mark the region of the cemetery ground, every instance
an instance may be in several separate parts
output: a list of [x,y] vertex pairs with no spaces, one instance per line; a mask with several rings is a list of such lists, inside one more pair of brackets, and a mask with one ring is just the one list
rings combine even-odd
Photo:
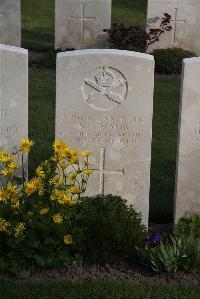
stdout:
[[13,298],[20,299],[32,299],[36,298],[41,299],[59,299],[64,298],[69,299],[107,299],[105,298],[114,299],[161,299],[199,299],[200,286],[196,285],[189,286],[185,285],[164,285],[144,283],[117,282],[115,281],[73,281],[49,282],[31,283],[15,281],[7,281],[5,280],[0,282],[0,298],[13,299]]
[[[51,155],[51,145],[55,138],[55,86],[56,82],[55,71],[55,54],[53,49],[54,37],[54,0],[31,0],[31,9],[29,0],[22,0],[22,47],[30,49],[29,62],[30,66],[29,73],[29,137],[34,140],[35,144],[29,156],[29,175],[31,176],[36,166]],[[177,136],[180,83],[180,76],[162,76],[156,75],[155,81],[152,156],[150,202],[150,221],[153,225],[159,223],[165,224],[172,223],[173,215],[173,203],[175,179]],[[78,280],[72,281],[45,281],[33,282],[2,278],[0,282],[0,298],[66,298],[111,298],[115,299],[122,298],[164,298],[168,299],[179,298],[183,299],[200,298],[200,289],[198,284],[192,284],[192,279],[186,283],[180,284],[181,279],[169,284],[167,278],[163,284],[162,280],[154,281],[135,281],[131,282]],[[113,0],[113,22],[121,21],[129,25],[141,25],[145,23],[146,17],[146,0]]]

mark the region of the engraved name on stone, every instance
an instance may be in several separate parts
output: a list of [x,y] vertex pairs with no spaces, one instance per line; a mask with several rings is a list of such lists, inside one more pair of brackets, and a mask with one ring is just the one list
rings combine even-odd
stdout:
[[8,110],[4,109],[1,109],[0,112],[0,117],[1,119],[6,118],[7,118],[8,114]]
[[141,116],[130,117],[122,116],[104,115],[102,118],[97,115],[92,117],[90,115],[73,113],[73,114],[67,113],[63,121],[66,119],[74,121],[72,127],[68,130],[60,132],[60,134],[63,138],[68,136],[73,137],[76,142],[81,143],[86,142],[91,143],[95,143],[99,144],[104,143],[141,144],[143,137],[143,128],[142,128],[144,124]]

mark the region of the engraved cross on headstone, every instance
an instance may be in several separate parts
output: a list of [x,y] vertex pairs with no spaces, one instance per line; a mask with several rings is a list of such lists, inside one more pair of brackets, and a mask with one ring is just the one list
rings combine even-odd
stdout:
[[178,20],[177,15],[178,17],[178,8],[175,8],[174,11],[174,19],[173,17],[172,21],[174,24],[172,32],[172,43],[175,44],[176,40],[176,34],[177,28],[177,24],[183,24],[187,21],[185,20]]
[[103,195],[104,195],[104,183],[105,175],[124,175],[124,169],[118,170],[106,170],[105,167],[105,148],[100,148],[100,162],[99,169],[94,169],[96,174],[97,173],[100,174],[100,194]]
[[86,17],[85,14],[85,8],[87,5],[88,4],[81,3],[81,17],[72,16],[71,15],[70,20],[75,21],[77,20],[80,21],[81,29],[81,45],[84,45],[85,41],[85,22],[88,21],[95,21],[96,18],[94,17]]

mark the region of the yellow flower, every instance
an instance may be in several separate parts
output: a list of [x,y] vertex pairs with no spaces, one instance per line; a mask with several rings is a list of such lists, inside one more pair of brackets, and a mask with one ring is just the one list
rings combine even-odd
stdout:
[[17,164],[12,162],[12,164],[11,162],[8,166],[8,168],[10,168],[14,170],[19,168],[20,166]]
[[35,192],[37,191],[40,194],[38,195],[42,195],[44,192],[44,184],[40,178],[38,176],[37,178],[33,178],[31,181],[27,182],[26,186],[25,187],[25,193],[29,196]]
[[16,156],[15,155],[11,155],[7,153],[4,151],[0,151],[0,162],[7,163],[11,163],[15,160]]
[[20,203],[20,201],[18,200],[13,200],[15,201],[11,201],[13,202],[12,207],[12,208],[17,209],[19,209]]
[[82,171],[84,172],[83,173],[88,176],[89,176],[95,171],[90,169],[86,169]]
[[39,177],[44,177],[45,175],[45,173],[42,167],[43,166],[38,166],[36,170],[36,175]]
[[41,215],[45,215],[49,212],[49,208],[44,208],[42,209],[41,209],[40,213]]
[[79,158],[78,155],[73,155],[75,156],[71,156],[69,160],[71,164],[77,164]]
[[62,223],[63,219],[63,218],[59,212],[58,214],[54,214],[52,218],[53,218],[54,223],[58,224]]
[[25,194],[26,192],[29,196],[30,195],[35,192],[36,192],[37,188],[37,182],[35,177],[34,179],[32,179],[29,183],[28,181],[25,187]]
[[78,149],[76,148],[73,149],[69,151],[71,152],[69,152],[71,156],[78,156]]
[[5,168],[1,170],[1,174],[4,176],[9,176],[9,177],[13,175],[14,173],[14,169],[10,168]]
[[70,151],[69,147],[61,140],[56,140],[53,145],[54,150],[57,160],[60,161],[66,158]]
[[70,188],[70,192],[73,194],[79,194],[81,192],[79,187],[77,186],[73,186]]
[[8,230],[6,229],[10,226],[9,222],[8,222],[4,219],[0,218],[0,231],[4,232]]
[[25,223],[21,222],[20,221],[14,229],[15,233],[14,234],[15,237],[18,237],[23,234],[26,228],[25,227]]
[[19,192],[19,191],[16,185],[10,182],[9,181],[6,187],[6,190],[8,193],[11,199],[16,199],[17,195]]
[[66,162],[67,161],[63,161],[59,163],[60,168],[63,170],[64,170],[69,167],[70,163]]
[[8,191],[2,187],[0,190],[0,201],[5,202],[10,198],[10,195]]
[[32,147],[34,143],[33,141],[28,139],[29,138],[23,138],[21,141],[20,147],[20,151],[24,154],[29,152],[31,147]]
[[88,158],[91,154],[91,152],[89,151],[82,151],[81,154],[82,157],[84,157]]
[[58,175],[55,176],[51,179],[49,181],[50,184],[53,185],[57,185],[58,184],[60,180],[60,176]]
[[73,243],[73,239],[71,235],[67,234],[65,235],[64,236],[64,244],[69,245]]
[[77,172],[72,172],[68,175],[68,179],[71,181],[74,181],[77,177],[78,173],[77,175]]
[[68,193],[67,195],[67,192],[63,190],[54,189],[51,195],[51,199],[54,200],[56,200],[59,204],[64,205],[71,205],[74,204],[70,201],[72,201],[69,195]]
[[71,206],[78,204],[77,203],[77,201],[75,200],[70,199],[69,204],[68,202],[69,206]]

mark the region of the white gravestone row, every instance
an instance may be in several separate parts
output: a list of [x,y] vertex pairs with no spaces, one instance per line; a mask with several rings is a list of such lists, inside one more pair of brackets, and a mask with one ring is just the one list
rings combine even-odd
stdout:
[[149,51],[159,48],[169,48],[176,47],[186,49],[193,51],[198,54],[200,54],[200,16],[199,12],[200,10],[200,0],[148,0],[148,10],[147,25],[147,29],[152,28],[158,28],[160,24],[164,13],[168,13],[172,18],[171,27],[172,25],[172,30],[169,32],[167,32],[160,37],[160,41],[150,46]]
[[76,49],[89,48],[105,48],[107,39],[107,33],[103,32],[104,29],[109,29],[111,25],[111,0],[55,0],[55,49],[59,49],[64,50],[72,48]]
[[179,139],[178,145],[177,162],[176,194],[175,199],[175,222],[186,213],[200,213],[200,137],[200,87],[199,83],[200,73],[200,56],[199,58],[184,59],[183,79],[182,86],[182,97],[180,107],[181,107],[180,112]]
[[28,137],[28,52],[27,50],[15,47],[3,45],[0,45],[0,149],[8,150],[10,152],[15,152],[18,147],[20,141],[24,136],[24,138]]
[[0,44],[3,44],[20,47],[21,45],[21,0],[0,0]]
[[152,127],[153,99],[154,73],[154,59],[151,55],[125,51],[113,50],[80,50],[82,51],[67,52],[58,54],[57,65],[57,75],[56,122],[56,137],[67,142],[72,146],[91,150],[93,154],[92,164],[95,171],[90,180],[87,191],[88,195],[103,194],[113,194],[120,195],[128,200],[136,209],[142,213],[144,224],[148,226],[149,197],[151,151]]

